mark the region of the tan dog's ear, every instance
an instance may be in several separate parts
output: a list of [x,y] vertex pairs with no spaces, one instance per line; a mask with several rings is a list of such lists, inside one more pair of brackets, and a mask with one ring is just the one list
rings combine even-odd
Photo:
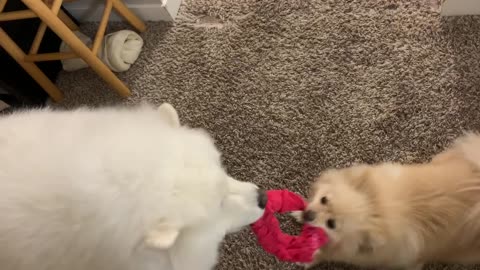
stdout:
[[371,170],[370,171],[370,166],[361,164],[362,165],[357,165],[343,170],[345,177],[346,182],[350,185],[357,190],[368,194],[373,196],[375,195],[374,188],[370,183],[369,178]]
[[144,241],[147,246],[151,248],[158,249],[167,249],[171,247],[175,242],[179,234],[179,230],[176,226],[169,224],[161,223],[156,226],[150,231],[146,235]]
[[160,114],[161,118],[169,124],[170,126],[175,127],[180,127],[180,122],[179,117],[177,112],[171,104],[167,103],[163,103],[157,109]]
[[335,172],[337,170],[331,169],[327,169],[327,170],[320,172],[315,178],[313,183],[311,183],[307,191],[307,196],[310,198],[314,196],[317,192],[320,187],[325,184],[329,184],[330,183],[330,179],[329,175]]

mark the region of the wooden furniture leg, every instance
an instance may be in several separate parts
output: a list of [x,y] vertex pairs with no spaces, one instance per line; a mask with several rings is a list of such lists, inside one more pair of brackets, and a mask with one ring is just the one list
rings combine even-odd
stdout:
[[8,21],[19,20],[24,19],[37,18],[37,16],[33,11],[29,10],[21,10],[19,11],[15,11],[0,13],[0,21]]
[[[43,22],[42,21],[39,27],[35,36],[29,52],[30,55],[34,54],[38,54],[37,53],[39,49],[45,33],[47,28],[47,25]],[[59,10],[60,10],[62,4],[62,0],[52,0],[54,1],[50,4],[51,6],[50,8],[55,15],[57,15]]]
[[60,19],[70,30],[75,31],[79,30],[79,26],[61,9],[60,8],[58,15],[58,16]]
[[6,51],[41,87],[46,91],[53,100],[53,101],[58,102],[62,100],[63,94],[49,78],[33,63],[24,61],[25,54],[22,49],[18,47],[15,43],[1,27],[0,30],[0,47],[3,47]]
[[146,26],[144,22],[136,15],[120,0],[112,0],[113,7],[118,14],[120,15],[134,27],[140,32],[144,32],[146,30]]
[[6,4],[7,0],[0,0],[0,12],[2,12]]
[[99,49],[103,41],[103,40],[107,26],[111,12],[112,8],[112,1],[110,0],[106,0],[106,3],[102,17],[98,27],[97,32],[94,39],[92,47],[92,53],[96,55],[97,55]]
[[22,0],[23,3],[31,10],[37,14],[40,19],[44,22],[80,57],[100,76],[118,92],[122,96],[126,96],[130,95],[130,91],[126,85],[97,57],[58,17],[58,16],[51,11],[42,1],[36,0]]

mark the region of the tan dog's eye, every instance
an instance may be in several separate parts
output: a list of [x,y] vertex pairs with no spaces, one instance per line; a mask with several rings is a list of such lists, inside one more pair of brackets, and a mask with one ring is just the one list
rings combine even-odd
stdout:
[[325,205],[329,202],[328,201],[327,197],[323,196],[320,201],[321,203],[321,204]]
[[329,229],[333,229],[332,230],[336,228],[336,223],[334,219],[329,219],[326,221],[326,225]]

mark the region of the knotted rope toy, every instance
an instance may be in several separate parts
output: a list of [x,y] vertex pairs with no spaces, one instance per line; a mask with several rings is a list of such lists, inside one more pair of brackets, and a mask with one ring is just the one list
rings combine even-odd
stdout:
[[302,197],[295,193],[285,190],[271,190],[267,192],[268,200],[264,214],[261,218],[251,225],[252,230],[256,236],[261,247],[267,252],[272,254],[282,261],[301,263],[308,263],[313,261],[313,256],[316,251],[327,243],[328,238],[325,232],[319,228],[304,224],[300,235],[296,236],[286,234],[281,231],[279,222],[274,213],[282,213],[300,210],[304,210],[307,204]]

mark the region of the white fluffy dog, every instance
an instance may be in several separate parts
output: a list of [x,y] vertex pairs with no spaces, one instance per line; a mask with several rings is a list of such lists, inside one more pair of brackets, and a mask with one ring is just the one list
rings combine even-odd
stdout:
[[181,126],[176,112],[170,104],[164,104],[157,109],[147,106],[67,111],[36,110],[21,112],[0,118],[0,269],[6,270],[211,270],[216,263],[219,245],[225,235],[253,222],[262,215],[267,198],[254,184],[238,181],[228,176],[222,166],[219,153],[206,132]]

